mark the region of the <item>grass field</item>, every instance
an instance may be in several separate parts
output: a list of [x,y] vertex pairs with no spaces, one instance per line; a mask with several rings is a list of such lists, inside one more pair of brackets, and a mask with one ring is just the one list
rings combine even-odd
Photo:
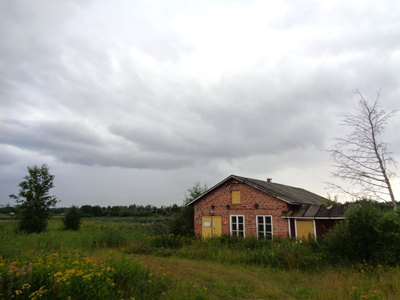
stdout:
[[279,240],[260,242],[254,239],[231,239],[227,237],[205,240],[164,235],[160,235],[160,228],[129,223],[115,223],[96,221],[84,222],[78,232],[62,231],[60,220],[52,220],[44,233],[27,235],[15,233],[15,221],[0,222],[0,254],[2,258],[0,265],[0,299],[153,299],[400,299],[400,268],[383,265],[369,265],[364,262],[354,265],[329,261],[320,251],[316,243]]

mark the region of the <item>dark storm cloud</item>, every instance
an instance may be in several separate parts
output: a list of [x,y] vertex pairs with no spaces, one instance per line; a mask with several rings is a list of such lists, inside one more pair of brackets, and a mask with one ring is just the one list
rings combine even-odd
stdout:
[[84,163],[82,157],[86,157],[90,156],[90,152],[95,150],[104,146],[99,137],[95,135],[94,131],[87,129],[83,123],[45,121],[33,122],[34,123],[12,120],[3,120],[3,129],[0,133],[0,143],[4,145],[10,145],[25,150],[31,150],[37,152],[41,152],[58,158],[62,161],[69,162]]
[[[78,166],[90,175],[90,165],[98,171],[102,167],[115,170],[129,169],[139,177],[150,169],[149,175],[162,179],[166,172],[180,172],[176,180],[200,174],[214,178],[239,170],[249,177],[277,171],[281,177],[314,165],[313,173],[322,173],[318,166],[329,165],[318,151],[327,147],[333,138],[343,133],[336,115],[342,111],[354,112],[358,97],[353,92],[358,89],[370,100],[382,86],[382,102],[386,110],[397,109],[400,92],[399,7],[393,1],[375,2],[283,1],[262,2],[206,2],[201,5],[171,1],[166,4],[156,2],[124,1],[111,4],[107,1],[38,1],[2,1],[0,5],[0,101],[1,116],[0,140],[2,154],[0,162],[11,175],[14,166],[22,169],[28,164],[51,161],[61,173],[64,166]],[[395,131],[399,124],[397,118],[388,129]],[[387,135],[398,145],[394,134]]]

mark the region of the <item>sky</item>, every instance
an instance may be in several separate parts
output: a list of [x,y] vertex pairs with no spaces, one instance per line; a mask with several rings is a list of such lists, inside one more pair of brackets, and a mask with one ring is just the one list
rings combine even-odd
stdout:
[[[335,137],[342,137],[346,132],[338,116],[341,112],[354,113],[360,96],[355,93],[358,89],[367,101],[374,102],[379,90],[381,107],[387,111],[400,110],[400,1],[342,0],[292,0],[245,1],[237,0],[171,1],[39,0],[2,0],[0,7],[0,204],[15,203],[7,196],[18,192],[18,184],[27,173],[27,166],[47,164],[55,177],[54,188],[49,192],[62,200],[57,206],[86,205],[163,205],[182,204],[186,191],[198,181],[211,187],[232,174],[300,187],[325,197],[336,193],[328,190],[325,182],[331,181],[332,161],[325,149],[331,149]],[[392,157],[400,163],[400,112],[389,121],[381,139],[391,144]],[[395,195],[400,199],[400,179],[392,181]],[[339,202],[347,198],[339,194]]]

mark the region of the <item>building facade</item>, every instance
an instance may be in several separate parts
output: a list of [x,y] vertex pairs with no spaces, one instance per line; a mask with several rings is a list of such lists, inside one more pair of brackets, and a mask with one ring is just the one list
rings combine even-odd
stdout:
[[[327,199],[302,189],[275,183],[270,180],[264,181],[233,175],[231,175],[188,204],[194,206],[194,226],[195,234],[207,237],[226,235],[235,235],[239,237],[255,237],[259,238],[270,237],[278,237],[285,238],[289,236],[298,238],[306,237],[310,234],[314,236],[321,236],[339,219],[331,220],[330,214],[325,214],[323,219],[319,219],[315,214],[311,216],[311,211],[317,212],[323,207],[327,207],[322,205]],[[319,220],[323,220],[325,226],[319,226]],[[310,213],[306,214],[311,207]]]

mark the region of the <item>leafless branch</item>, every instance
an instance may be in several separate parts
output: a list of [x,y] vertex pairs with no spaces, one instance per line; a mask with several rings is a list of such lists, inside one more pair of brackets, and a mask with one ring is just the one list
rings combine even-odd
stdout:
[[391,156],[392,153],[388,151],[389,144],[378,139],[383,132],[388,121],[397,111],[393,110],[388,113],[381,109],[379,103],[380,92],[377,92],[377,98],[371,105],[366,101],[361,93],[357,90],[356,92],[360,97],[357,108],[358,114],[342,113],[338,116],[342,118],[340,125],[352,128],[354,130],[344,138],[335,138],[336,143],[332,149],[326,151],[330,153],[333,163],[334,172],[331,172],[331,177],[339,179],[348,185],[347,187],[339,184],[328,182],[328,188],[350,195],[357,198],[364,197],[374,198],[383,201],[385,196],[390,196],[394,208],[396,208],[396,202],[390,182],[391,178],[396,177],[395,171],[389,169],[388,166],[396,167],[397,163]]

